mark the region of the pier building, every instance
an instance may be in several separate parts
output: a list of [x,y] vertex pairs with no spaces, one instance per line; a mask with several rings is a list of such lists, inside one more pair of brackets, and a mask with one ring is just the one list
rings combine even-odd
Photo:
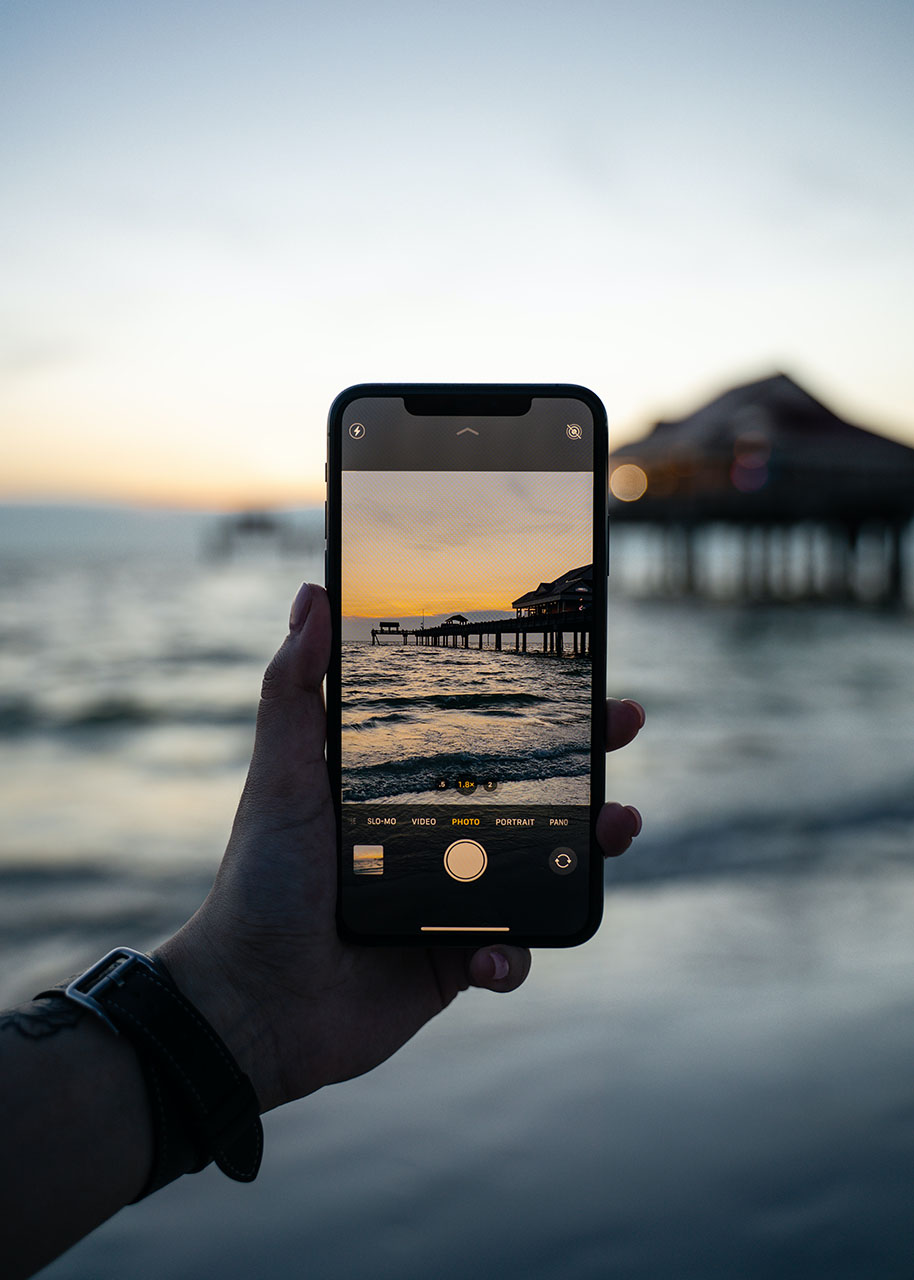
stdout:
[[657,532],[658,590],[664,594],[698,594],[713,588],[709,531],[730,539],[729,592],[751,599],[860,599],[896,605],[906,596],[910,527],[914,515],[914,449],[840,418],[789,377],[779,374],[729,390],[681,421],[658,422],[646,438],[613,451],[611,470],[610,527],[641,526]]

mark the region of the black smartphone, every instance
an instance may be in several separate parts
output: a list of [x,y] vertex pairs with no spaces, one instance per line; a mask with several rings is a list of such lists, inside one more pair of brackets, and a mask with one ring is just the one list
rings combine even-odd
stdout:
[[334,647],[328,679],[328,761],[336,805],[339,846],[338,926],[342,937],[362,943],[483,945],[497,941],[540,946],[573,946],[592,936],[602,916],[602,860],[595,841],[595,820],[604,797],[608,443],[605,409],[593,392],[575,385],[374,385],[353,386],[337,396],[329,415],[326,582],[334,614]]

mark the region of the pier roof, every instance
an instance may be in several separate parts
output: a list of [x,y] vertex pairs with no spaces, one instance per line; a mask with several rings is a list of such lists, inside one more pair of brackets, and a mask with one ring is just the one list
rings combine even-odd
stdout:
[[620,520],[698,523],[716,521],[772,523],[818,520],[854,525],[877,519],[887,523],[906,523],[914,514],[914,449],[840,418],[787,375],[781,373],[731,389],[681,420],[659,422],[644,439],[613,451],[611,480],[613,518]]
[[551,583],[540,583],[536,589],[526,593],[512,603],[512,608],[516,609],[559,602],[582,601],[587,604],[592,603],[593,589],[593,565],[588,565],[567,572]]

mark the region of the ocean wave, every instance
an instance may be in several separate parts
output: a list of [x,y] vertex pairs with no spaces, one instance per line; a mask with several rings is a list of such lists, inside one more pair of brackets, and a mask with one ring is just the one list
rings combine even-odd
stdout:
[[388,714],[373,716],[360,721],[344,722],[343,731],[363,732],[371,729],[396,723],[407,723],[413,720],[411,716],[402,712],[392,712]]
[[636,883],[735,875],[814,874],[841,871],[861,877],[861,885],[872,884],[879,869],[914,866],[914,784],[903,790],[886,790],[853,799],[826,801],[814,807],[786,807],[775,810],[738,810],[703,822],[692,820],[675,829],[667,823],[652,830],[649,819],[637,843],[637,857],[614,860],[606,866],[608,879],[615,883]]
[[189,645],[162,653],[156,660],[159,665],[184,667],[195,664],[217,666],[245,665],[253,661],[259,663],[262,655],[255,647],[246,648],[220,645],[195,647]]
[[0,699],[0,738],[42,734],[139,729],[160,725],[239,726],[252,724],[256,713],[253,703],[234,705],[204,705],[175,707],[164,704],[153,705],[140,699],[124,696],[101,697],[76,708],[65,711],[54,711],[25,695]]
[[553,700],[547,696],[521,692],[481,693],[395,695],[391,697],[358,699],[357,708],[394,708],[411,707],[418,711],[437,710],[497,711],[501,712],[526,709],[540,705],[549,705]]
[[480,780],[494,778],[501,782],[534,782],[553,777],[585,775],[589,768],[588,750],[580,744],[563,744],[515,755],[456,752],[427,756],[414,756],[377,764],[343,768],[343,802],[363,802],[379,800],[391,795],[433,793],[437,778],[469,774]]

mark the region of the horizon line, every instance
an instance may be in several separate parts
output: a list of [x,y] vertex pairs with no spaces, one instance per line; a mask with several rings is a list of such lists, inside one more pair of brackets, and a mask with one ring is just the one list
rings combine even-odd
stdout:
[[77,509],[82,510],[103,510],[159,511],[181,513],[222,514],[248,514],[254,512],[278,513],[296,511],[321,511],[323,499],[304,500],[300,503],[282,501],[266,502],[229,502],[220,505],[209,500],[194,502],[182,499],[117,497],[37,496],[7,495],[0,492],[0,507]]

